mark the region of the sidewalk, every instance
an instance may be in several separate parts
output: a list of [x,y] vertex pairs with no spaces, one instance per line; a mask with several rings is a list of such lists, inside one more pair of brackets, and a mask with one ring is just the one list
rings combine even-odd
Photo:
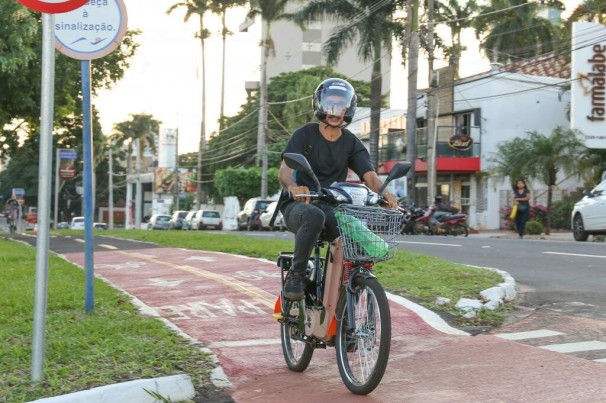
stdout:
[[[523,239],[538,240],[546,240],[569,241],[574,241],[573,235],[571,231],[566,231],[552,230],[549,235],[542,234],[538,235],[525,235]],[[519,239],[518,234],[511,230],[484,230],[474,233],[470,233],[469,237],[497,238]]]

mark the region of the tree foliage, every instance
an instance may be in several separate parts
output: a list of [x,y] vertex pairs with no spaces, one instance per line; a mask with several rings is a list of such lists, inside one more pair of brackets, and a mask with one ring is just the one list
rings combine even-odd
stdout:
[[[26,8],[16,1],[0,1],[0,160],[7,166],[0,174],[0,195],[7,199],[13,186],[26,188],[26,202],[31,205],[37,205],[40,118],[42,41],[41,36],[41,15]],[[82,157],[81,62],[57,52],[55,56],[54,87],[54,109],[53,148],[72,148]],[[123,77],[138,47],[135,38],[140,31],[127,31],[119,47],[109,55],[91,62],[92,96],[101,88],[109,88]],[[97,200],[103,200],[108,188],[102,184],[108,168],[105,152],[105,141],[98,118],[99,114],[94,108],[92,118],[94,157],[93,165],[96,171],[97,183]],[[74,179],[62,183],[59,204],[64,214],[79,209],[80,197],[74,189],[81,184],[81,168]]]
[[[257,168],[227,168],[217,172],[215,176],[215,183],[218,194],[223,197],[236,195],[242,207],[249,198],[258,197],[258,185],[261,180],[261,171]],[[278,192],[280,189],[278,178],[278,168],[270,168],[268,171],[268,194],[272,195]]]
[[548,192],[546,227],[550,229],[550,213],[552,202],[553,189],[557,184],[558,176],[560,172],[566,175],[581,174],[586,169],[587,150],[580,140],[578,131],[556,127],[548,137],[535,131],[529,132],[527,137],[518,137],[498,144],[496,155],[489,160],[493,165],[491,173],[500,177],[509,177],[513,184],[519,179],[531,179],[546,185]]

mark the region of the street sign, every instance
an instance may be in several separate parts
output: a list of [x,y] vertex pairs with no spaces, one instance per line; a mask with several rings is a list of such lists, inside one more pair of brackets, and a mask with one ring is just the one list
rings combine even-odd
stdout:
[[103,57],[115,50],[120,45],[127,28],[127,17],[126,8],[122,0],[105,0],[101,1],[90,1],[82,8],[55,16],[55,47],[62,53],[75,59],[84,60],[91,60]]
[[30,9],[44,13],[54,14],[59,13],[63,13],[74,10],[80,7],[86,3],[90,1],[95,4],[95,0],[48,0],[44,1],[40,0],[17,0],[22,4]]
[[22,188],[13,188],[12,191],[13,196],[24,196],[25,194],[25,190]]

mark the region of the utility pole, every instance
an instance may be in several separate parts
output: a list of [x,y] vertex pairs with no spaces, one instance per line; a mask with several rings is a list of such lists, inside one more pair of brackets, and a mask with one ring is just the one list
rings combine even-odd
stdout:
[[176,138],[175,139],[175,161],[173,181],[173,213],[179,209],[179,187],[180,183],[179,178],[179,167],[178,140],[179,136],[178,135],[178,127],[175,133]]
[[437,124],[436,120],[437,111],[435,95],[436,85],[436,79],[433,66],[434,60],[434,0],[428,0],[428,71],[429,76],[428,80],[429,86],[427,96],[428,100],[427,117],[427,200],[428,206],[434,202],[437,185],[436,149],[437,143]]
[[259,109],[258,129],[257,148],[257,162],[261,164],[261,187],[260,196],[267,199],[268,187],[267,179],[268,163],[267,148],[266,144],[267,132],[267,118],[268,114],[267,107],[267,60],[269,56],[268,31],[267,21],[262,20],[262,48],[261,79],[259,95]]
[[410,203],[415,203],[415,189],[416,185],[415,170],[414,166],[417,154],[416,145],[416,133],[417,85],[418,63],[419,40],[418,29],[418,0],[415,0],[407,4],[407,13],[409,21],[406,34],[408,38],[408,93],[407,110],[406,133],[406,159],[414,164],[407,174],[408,181],[407,190],[407,196]]

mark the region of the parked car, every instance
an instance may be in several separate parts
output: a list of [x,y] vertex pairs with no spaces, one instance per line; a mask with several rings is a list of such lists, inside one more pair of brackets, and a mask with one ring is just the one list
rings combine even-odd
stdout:
[[[85,218],[83,217],[73,217],[69,225],[69,229],[76,230],[84,230],[85,228]],[[93,229],[107,229],[107,223],[95,222],[93,224]],[[59,226],[65,223],[59,223],[57,229],[60,229]]]
[[219,211],[213,210],[198,210],[192,219],[192,229],[200,230],[209,229],[213,229],[222,230],[222,220]]
[[75,230],[84,230],[84,221],[85,221],[84,217],[73,217],[70,223],[70,229]]
[[278,210],[274,223],[272,227],[270,227],[270,221],[277,207],[278,202],[274,201],[268,205],[266,209],[260,214],[261,230],[269,230],[273,231],[277,229],[283,232],[286,228],[283,218],[282,213]]
[[70,229],[70,224],[66,222],[59,222],[57,225],[56,229]]
[[268,206],[273,200],[258,198],[250,198],[245,204],[243,209],[238,213],[237,220],[238,230],[257,230],[261,229],[260,215]]
[[173,212],[173,213],[169,222],[169,229],[174,230],[178,230],[182,229],[183,224],[183,220],[184,220],[188,213],[188,211],[176,210],[178,211]]
[[571,224],[573,231],[573,236],[576,241],[586,241],[590,235],[606,234],[606,179],[590,191],[585,190],[584,196],[580,201],[575,204],[571,216]]
[[147,229],[150,230],[168,230],[169,228],[169,222],[171,218],[171,216],[162,214],[153,214],[147,224]]
[[182,230],[192,230],[192,221],[197,211],[195,210],[191,210],[193,211],[189,211],[185,217],[182,222]]

